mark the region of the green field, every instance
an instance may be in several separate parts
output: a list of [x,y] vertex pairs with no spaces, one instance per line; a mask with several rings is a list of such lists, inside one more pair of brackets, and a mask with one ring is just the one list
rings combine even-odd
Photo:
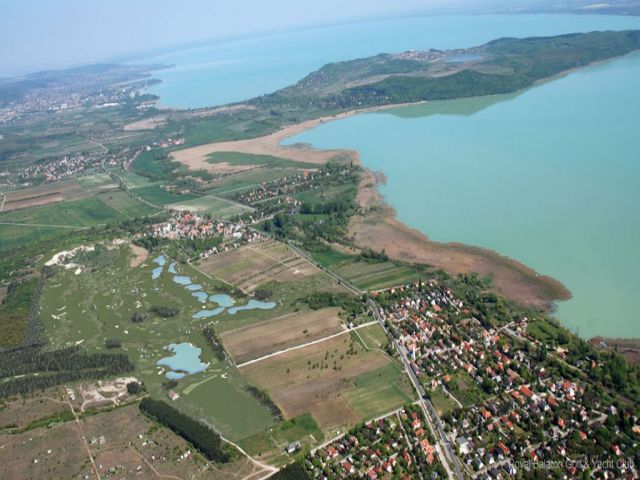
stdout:
[[126,217],[95,197],[83,199],[18,210],[0,214],[0,223],[18,223],[48,225],[62,225],[80,227],[125,220]]
[[[56,269],[56,274],[46,281],[41,303],[41,316],[51,347],[80,344],[90,352],[106,352],[105,340],[117,339],[136,367],[135,375],[142,379],[152,398],[166,398],[166,390],[161,384],[167,380],[155,362],[171,354],[164,349],[170,343],[188,342],[202,349],[200,360],[209,365],[206,371],[187,376],[174,388],[182,397],[172,404],[183,411],[213,424],[226,437],[236,440],[253,435],[274,425],[275,421],[269,409],[261,404],[245,390],[245,381],[234,367],[218,360],[200,331],[207,323],[207,319],[195,319],[191,316],[203,307],[214,308],[215,303],[201,304],[183,287],[175,283],[166,268],[158,280],[151,280],[151,271],[156,265],[148,261],[136,269],[128,266],[130,251],[127,245],[117,250],[117,257],[112,265],[95,272],[86,272],[76,275],[74,270]],[[199,276],[194,270],[184,266],[176,266],[179,273],[188,275],[209,293],[224,292],[222,284]],[[179,308],[178,315],[168,318],[162,318],[148,311],[151,304]],[[133,323],[130,316],[135,312],[145,312],[146,318],[141,323]]]
[[189,200],[167,205],[169,208],[181,210],[188,210],[192,212],[208,212],[213,214],[217,217],[226,218],[241,214],[248,211],[252,211],[252,209],[243,205],[210,195],[206,195]]
[[373,418],[413,401],[413,395],[407,379],[403,374],[403,370],[398,363],[394,362],[380,368],[360,375],[354,379],[354,388],[348,390],[343,393],[345,399],[356,413],[366,419]]
[[409,266],[399,265],[392,262],[371,263],[364,261],[359,261],[341,266],[335,269],[336,273],[363,290],[376,290],[401,285],[419,279],[423,274],[418,270]]
[[442,389],[438,388],[437,389],[430,391],[429,395],[434,407],[440,416],[441,415],[451,412],[458,406],[454,400],[449,396],[442,391]]
[[136,188],[135,193],[145,200],[156,205],[165,205],[187,201],[195,198],[199,198],[197,195],[189,194],[180,195],[166,191],[157,185],[151,185],[143,187]]
[[[299,441],[303,450],[306,445],[310,447],[324,440],[324,435],[316,421],[311,414],[306,414],[278,423],[275,427],[244,439],[240,442],[240,446],[251,455],[259,456],[265,461],[267,456],[270,463],[279,465],[281,462],[285,462],[289,456],[283,452],[288,444],[295,441]],[[280,456],[280,461],[275,457]]]
[[209,183],[209,188],[206,192],[219,196],[226,196],[245,191],[257,186],[264,182],[272,181],[283,177],[298,174],[299,170],[291,168],[286,169],[270,169],[261,167],[224,176]]
[[[54,236],[59,233],[63,229],[52,227],[45,227],[18,225],[7,225],[0,224],[0,250],[18,247],[25,244]],[[2,218],[0,215],[0,222]]]
[[321,203],[331,199],[332,200],[343,195],[349,195],[354,197],[356,193],[356,186],[350,183],[345,184],[313,189],[300,192],[293,195],[294,198],[303,202],[310,203]]
[[107,185],[114,184],[113,180],[109,174],[102,172],[89,175],[81,176],[77,179],[79,184],[86,189],[90,189]]
[[157,183],[152,181],[148,178],[140,175],[134,172],[125,170],[121,168],[116,168],[111,171],[122,178],[126,184],[128,188],[135,189],[135,188],[144,187],[156,184]]
[[218,152],[207,155],[207,161],[212,164],[224,162],[234,165],[248,165],[265,166],[273,168],[289,168],[316,169],[318,165],[310,163],[296,161],[274,156],[251,154],[236,152]]
[[133,163],[131,167],[135,172],[141,175],[157,179],[165,179],[169,177],[170,170],[167,166],[167,161],[163,159],[162,160],[157,158],[156,157],[165,153],[162,149],[155,149],[153,150],[146,151],[141,152]]
[[357,330],[357,333],[364,343],[365,348],[370,349],[384,349],[389,342],[389,338],[380,325],[375,324]]
[[121,190],[117,190],[98,195],[98,198],[107,205],[108,205],[123,215],[130,218],[136,217],[140,217],[156,214],[159,210],[139,201],[126,192]]

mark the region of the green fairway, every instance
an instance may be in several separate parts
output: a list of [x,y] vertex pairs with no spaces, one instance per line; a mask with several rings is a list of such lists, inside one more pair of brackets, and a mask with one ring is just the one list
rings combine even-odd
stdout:
[[[75,273],[75,269],[57,268],[54,275],[46,281],[42,297],[40,314],[50,345],[58,347],[79,344],[91,352],[106,352],[105,341],[109,339],[118,340],[136,368],[135,375],[143,380],[151,396],[160,399],[166,398],[167,391],[162,384],[167,381],[165,368],[157,365],[158,360],[171,355],[165,348],[170,343],[189,343],[201,349],[200,361],[209,365],[203,372],[185,376],[173,389],[180,394],[180,399],[173,404],[176,408],[212,424],[224,435],[236,441],[271,427],[275,421],[269,410],[245,390],[246,383],[237,370],[228,363],[219,361],[200,331],[208,323],[206,319],[193,319],[193,314],[203,308],[214,309],[216,304],[199,302],[188,290],[174,281],[174,276],[166,266],[158,279],[152,280],[152,270],[158,266],[149,260],[138,267],[129,267],[130,248],[124,244],[117,252],[117,256],[112,265],[95,272]],[[188,266],[176,265],[178,273],[188,276],[210,294],[225,292],[223,285],[198,274]],[[164,318],[149,311],[152,304],[174,308],[179,311],[174,317]],[[144,313],[144,321],[135,323],[130,320],[134,312]]]
[[218,152],[207,155],[207,161],[214,164],[224,162],[233,165],[262,165],[273,168],[278,167],[283,167],[309,169],[313,169],[318,167],[318,165],[310,163],[296,161],[268,155],[261,155],[236,152]]
[[0,214],[0,222],[48,225],[62,225],[78,227],[100,224],[123,220],[127,218],[95,197],[84,199],[58,203],[9,212]]
[[345,399],[356,413],[366,419],[376,417],[413,401],[413,396],[402,368],[394,362],[380,368],[360,375],[354,380],[354,388],[348,390],[343,393]]
[[167,205],[169,204],[187,201],[195,198],[199,198],[197,195],[189,194],[180,195],[166,191],[157,185],[150,185],[144,187],[136,188],[135,193],[145,200],[156,205]]
[[243,205],[210,195],[194,198],[193,199],[167,205],[168,208],[180,210],[188,210],[192,212],[207,212],[211,213],[217,217],[226,218],[241,214],[248,211],[252,211],[252,209]]

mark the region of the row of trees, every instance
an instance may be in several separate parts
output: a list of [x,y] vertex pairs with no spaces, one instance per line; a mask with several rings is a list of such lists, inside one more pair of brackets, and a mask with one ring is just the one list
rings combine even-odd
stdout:
[[216,432],[206,425],[195,420],[180,412],[163,401],[153,400],[149,398],[144,398],[139,405],[141,412],[161,423],[188,441],[196,448],[207,458],[212,461],[223,462],[229,461],[229,456],[222,448],[220,436]]

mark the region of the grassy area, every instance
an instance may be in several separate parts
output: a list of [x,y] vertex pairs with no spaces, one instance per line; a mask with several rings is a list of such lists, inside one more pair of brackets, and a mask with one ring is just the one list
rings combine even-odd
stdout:
[[389,338],[380,325],[375,324],[357,330],[357,332],[360,337],[364,342],[366,348],[371,349],[383,349],[387,346],[389,342]]
[[0,214],[0,222],[52,225],[65,225],[79,227],[106,223],[124,220],[126,217],[95,197],[83,199],[67,202],[63,202],[37,207],[9,212]]
[[266,155],[250,154],[238,152],[215,152],[207,156],[207,161],[214,164],[224,162],[234,165],[256,165],[265,166],[273,168],[277,167],[294,168],[306,168],[310,169],[317,168],[318,165],[310,163],[300,162],[270,155]]
[[175,209],[188,210],[194,212],[208,212],[213,214],[217,217],[226,218],[241,214],[252,209],[238,203],[233,202],[211,195],[203,196],[184,201],[180,201],[177,203],[169,204],[169,207]]
[[209,185],[208,193],[214,194],[218,196],[225,196],[248,190],[264,182],[272,181],[287,176],[299,173],[297,169],[291,168],[275,169],[263,168],[261,167],[224,176],[211,182]]
[[156,214],[160,210],[152,207],[139,201],[126,192],[121,190],[120,190],[99,194],[98,198],[106,204],[127,217],[139,217]]
[[401,285],[419,279],[422,274],[419,270],[409,266],[399,265],[392,262],[371,263],[364,261],[358,261],[338,267],[334,270],[341,276],[358,287],[365,290],[376,290],[389,287]]
[[280,423],[268,430],[244,439],[239,444],[249,455],[256,456],[263,461],[268,461],[272,464],[280,465],[288,460],[289,456],[284,451],[288,444],[295,441],[299,441],[302,449],[318,444],[324,440],[324,435],[313,416],[309,414],[302,415]]
[[121,168],[113,169],[113,173],[119,176],[124,180],[128,187],[133,189],[152,185],[156,183],[146,177],[140,175],[132,171],[127,171]]
[[431,391],[430,390],[429,394],[432,404],[433,402],[434,407],[439,415],[442,415],[452,411],[458,406],[453,399],[446,394],[439,388],[436,389]]
[[[52,237],[59,233],[61,229],[53,227],[47,227],[16,225],[4,225],[0,224],[0,250],[8,249],[36,241]],[[1,216],[0,217],[0,221],[4,221]]]
[[102,172],[101,172],[83,176],[78,177],[78,182],[81,186],[85,188],[90,189],[110,184],[113,184],[113,180],[109,174]]
[[150,185],[144,187],[136,188],[135,193],[145,200],[156,205],[165,205],[187,201],[198,197],[197,195],[189,194],[180,195],[166,191],[157,185]]
[[361,374],[353,380],[354,388],[344,391],[343,396],[354,411],[364,419],[372,418],[383,414],[414,400],[407,378],[403,374],[403,369],[395,362],[391,362],[381,368]]
[[[191,316],[202,308],[215,308],[217,304],[209,303],[201,304],[182,286],[174,282],[173,275],[165,269],[157,280],[152,280],[151,273],[156,265],[148,261],[136,268],[129,267],[130,249],[122,245],[113,264],[96,272],[84,272],[76,276],[73,270],[56,269],[55,275],[47,280],[43,293],[41,315],[51,346],[64,346],[78,343],[91,352],[106,352],[106,339],[118,340],[135,366],[135,375],[143,380],[151,396],[158,399],[166,398],[167,390],[161,385],[168,380],[156,364],[159,359],[172,355],[165,349],[168,344],[187,342],[201,349],[200,361],[208,365],[205,371],[184,377],[174,388],[182,397],[172,405],[184,412],[213,424],[226,437],[237,440],[273,426],[274,419],[270,411],[245,390],[246,382],[236,369],[227,363],[218,361],[214,352],[205,341],[201,330],[207,323],[207,319],[196,319]],[[175,266],[180,273],[188,276],[211,294],[224,291],[221,284],[198,274],[187,266]],[[150,312],[152,304],[175,308],[179,311],[174,317],[163,318]],[[133,323],[130,318],[134,312],[143,312],[146,316],[143,322]]]
[[160,179],[164,179],[168,178],[170,170],[171,169],[167,168],[168,163],[166,159],[162,158],[165,152],[160,149],[155,149],[142,151],[133,163],[131,167],[133,171],[143,176],[147,176],[151,178]]

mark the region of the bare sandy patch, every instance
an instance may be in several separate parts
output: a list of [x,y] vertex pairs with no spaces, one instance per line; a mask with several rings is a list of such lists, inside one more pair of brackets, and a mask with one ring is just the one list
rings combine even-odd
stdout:
[[289,314],[270,320],[261,322],[226,332],[221,336],[226,349],[236,362],[240,363],[260,357],[274,352],[320,339],[339,332],[343,330],[342,321],[338,315],[340,308],[328,308],[315,311],[298,312]]
[[134,268],[139,266],[147,259],[149,254],[148,250],[140,246],[133,244],[129,244],[133,255],[130,259],[130,267]]
[[195,170],[206,170],[213,173],[215,165],[207,162],[207,155],[218,152],[237,152],[258,155],[268,155],[306,163],[323,164],[338,155],[348,155],[357,161],[358,157],[357,152],[341,150],[320,150],[304,145],[285,146],[279,144],[284,140],[297,134],[320,125],[324,122],[345,118],[354,112],[345,113],[288,126],[272,134],[266,136],[245,140],[213,143],[175,151],[171,154],[175,160],[180,162]]
[[152,117],[145,119],[136,121],[128,124],[123,127],[123,130],[128,131],[150,130],[166,124],[167,118],[165,115],[157,115],[159,116]]

